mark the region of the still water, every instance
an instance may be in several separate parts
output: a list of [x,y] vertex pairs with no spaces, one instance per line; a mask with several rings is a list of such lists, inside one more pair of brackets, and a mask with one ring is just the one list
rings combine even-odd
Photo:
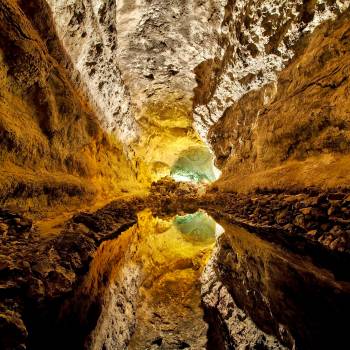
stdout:
[[90,309],[99,305],[93,330],[86,336],[85,347],[93,349],[127,349],[134,350],[157,349],[242,349],[246,348],[277,349],[346,349],[350,309],[350,283],[345,280],[337,280],[332,272],[315,264],[311,259],[269,242],[237,226],[224,221],[219,223],[202,210],[191,214],[160,217],[153,215],[149,209],[138,213],[138,223],[114,240],[104,242],[97,252],[77,299],[82,314],[88,314]]

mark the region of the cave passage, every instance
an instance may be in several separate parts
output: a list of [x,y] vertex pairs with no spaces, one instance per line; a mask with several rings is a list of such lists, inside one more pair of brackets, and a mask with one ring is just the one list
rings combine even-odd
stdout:
[[[217,237],[222,234],[223,228],[211,217],[201,210],[191,214],[161,217],[156,216],[147,208],[137,214],[137,224],[124,232],[116,239],[104,242],[97,251],[81,288],[69,309],[80,310],[81,316],[77,319],[83,319],[89,324],[96,324],[91,334],[85,336],[85,346],[91,348],[140,350],[141,349],[206,349],[208,328],[201,300],[201,275],[212,254]],[[98,320],[89,320],[87,315],[91,315],[90,310],[99,310]],[[96,300],[90,304],[86,300]],[[95,306],[98,299],[99,307]]]
[[142,270],[148,275],[140,286],[136,314],[136,327],[128,348],[129,350],[150,349],[202,349],[206,347],[208,326],[204,319],[204,312],[201,306],[201,285],[200,280],[203,269],[211,255],[217,233],[222,232],[220,226],[208,215],[203,210],[192,214],[184,215],[178,215],[169,220],[165,220],[143,215],[139,217],[143,222],[141,229],[145,225],[149,228],[153,226],[154,230],[149,230],[141,246],[146,248],[143,252],[143,257],[146,261]]
[[0,350],[344,350],[349,349],[350,271],[350,0],[229,0],[225,1],[137,0],[0,0]]
[[221,174],[220,170],[215,167],[214,162],[214,156],[207,147],[201,146],[203,147],[191,147],[181,152],[177,160],[172,167],[170,174],[172,178],[176,181],[203,183],[209,183],[214,181],[218,179]]
[[[297,344],[299,349],[308,343],[313,350],[313,345],[331,344],[333,340],[327,339],[327,328],[339,338],[333,342],[342,342],[346,324],[342,322],[350,307],[348,297],[350,284],[337,279],[325,269],[321,269],[300,255],[285,250],[225,220],[218,219],[220,224],[203,210],[184,215],[181,211],[178,215],[153,214],[149,208],[138,213],[138,222],[115,239],[103,243],[97,251],[81,289],[73,301],[75,310],[80,310],[81,318],[96,326],[84,341],[88,348],[137,350],[144,349],[196,349],[216,350],[246,347],[253,344],[264,349],[284,350]],[[96,320],[89,320],[87,315],[91,315],[91,310],[99,310]],[[277,326],[280,330],[280,336],[273,336]],[[86,301],[90,299],[95,301],[90,305]],[[324,330],[323,335],[318,333],[319,329]],[[297,315],[303,314],[303,320]]]

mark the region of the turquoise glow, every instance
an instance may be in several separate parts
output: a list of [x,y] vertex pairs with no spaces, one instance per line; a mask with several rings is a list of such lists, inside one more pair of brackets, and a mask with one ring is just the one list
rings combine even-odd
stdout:
[[214,160],[212,155],[208,148],[204,147],[191,147],[181,153],[178,159],[173,166],[171,170],[170,175],[177,181],[205,182],[213,182],[219,177],[220,173],[218,169],[214,165]]
[[203,243],[214,242],[217,229],[217,223],[208,215],[205,212],[199,211],[195,213],[182,216],[176,216],[174,220],[174,224],[176,227],[187,239],[197,243]]

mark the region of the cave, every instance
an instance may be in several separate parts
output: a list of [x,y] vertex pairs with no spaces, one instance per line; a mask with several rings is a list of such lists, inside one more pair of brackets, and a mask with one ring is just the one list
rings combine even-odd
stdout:
[[182,182],[209,183],[213,182],[219,178],[221,173],[219,169],[217,169],[214,163],[214,158],[212,154],[208,148],[204,147],[191,147],[181,152],[178,158],[171,168],[170,175],[175,181]]
[[158,0],[0,0],[0,350],[171,350],[182,349],[205,350],[323,350],[349,348],[347,318],[350,310],[350,1],[256,0],[199,1]]

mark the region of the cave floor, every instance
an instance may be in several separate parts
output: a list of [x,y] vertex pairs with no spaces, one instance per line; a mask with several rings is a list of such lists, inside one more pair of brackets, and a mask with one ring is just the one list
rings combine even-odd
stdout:
[[[0,212],[2,235],[0,276],[2,299],[0,306],[0,319],[5,336],[1,338],[0,346],[7,350],[26,343],[27,349],[107,349],[165,349],[267,349],[318,349],[341,348],[346,341],[346,318],[350,311],[349,254],[345,251],[331,250],[307,236],[307,241],[293,232],[287,233],[272,226],[255,224],[251,215],[249,220],[239,220],[240,210],[234,206],[244,204],[245,210],[256,212],[252,199],[247,206],[243,195],[239,200],[226,196],[225,201],[217,193],[214,201],[212,197],[197,199],[183,197],[181,202],[164,197],[125,199],[113,202],[95,211],[76,213],[63,224],[59,233],[43,236],[35,223],[20,214],[5,209]],[[328,194],[333,206],[336,197],[345,206],[348,201],[347,193]],[[302,198],[304,204],[308,199],[308,195],[293,194],[281,199],[289,202]],[[264,194],[258,200],[267,207],[275,195],[271,194],[268,199]],[[323,205],[321,194],[313,206]]]
[[138,245],[142,255],[144,277],[140,286],[140,290],[136,308],[136,327],[128,347],[129,350],[146,349],[206,349],[208,326],[204,320],[204,312],[201,306],[201,287],[200,278],[204,267],[211,254],[215,242],[216,223],[202,211],[197,213],[181,216],[166,220],[147,215],[141,215],[138,220],[143,220],[139,232],[141,239]]

